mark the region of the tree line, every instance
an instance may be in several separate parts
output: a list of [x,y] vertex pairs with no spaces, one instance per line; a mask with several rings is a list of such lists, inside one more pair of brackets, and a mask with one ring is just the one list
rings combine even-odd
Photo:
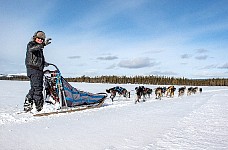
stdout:
[[[148,76],[130,76],[132,77],[124,76],[99,76],[93,77],[85,76],[70,78],[64,78],[69,82],[78,82],[97,83],[103,83],[122,84],[143,84],[162,85],[180,85],[199,86],[228,86],[228,78],[221,78],[201,79],[195,79],[181,78],[162,76],[155,76],[152,75]],[[9,77],[5,76],[1,76],[0,79],[1,80],[14,80],[27,81],[28,79],[28,77],[24,76],[13,76]]]

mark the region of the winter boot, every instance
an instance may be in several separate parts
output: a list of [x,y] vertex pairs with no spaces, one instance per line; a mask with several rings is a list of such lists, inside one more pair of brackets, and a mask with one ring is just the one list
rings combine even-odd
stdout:
[[38,101],[35,101],[36,108],[38,112],[42,110],[43,109],[43,105],[44,101],[42,100]]
[[24,111],[27,112],[31,111],[32,109],[33,101],[30,97],[29,99],[29,96],[26,96],[25,98],[24,107]]

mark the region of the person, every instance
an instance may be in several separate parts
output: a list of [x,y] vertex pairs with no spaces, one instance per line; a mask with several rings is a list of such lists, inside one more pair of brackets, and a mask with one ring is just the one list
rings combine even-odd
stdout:
[[43,69],[49,65],[50,64],[46,62],[44,57],[43,52],[44,47],[51,43],[51,38],[48,38],[45,42],[46,37],[45,33],[42,31],[38,31],[36,32],[35,32],[32,39],[27,45],[27,50],[26,54],[25,63],[27,71],[27,75],[30,81],[30,85],[31,87],[28,93],[25,98],[24,107],[24,111],[28,112],[28,111],[32,111],[33,107],[34,102],[36,107],[37,112],[42,110],[44,101],[43,96]]

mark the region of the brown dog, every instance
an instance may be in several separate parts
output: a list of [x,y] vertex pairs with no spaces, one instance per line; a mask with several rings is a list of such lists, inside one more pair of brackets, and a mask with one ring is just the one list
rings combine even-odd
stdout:
[[163,89],[162,87],[159,87],[155,89],[155,93],[156,97],[155,99],[160,99],[161,100]]
[[174,93],[176,89],[174,86],[169,86],[167,89],[166,93],[166,97],[170,96],[168,97],[174,97]]

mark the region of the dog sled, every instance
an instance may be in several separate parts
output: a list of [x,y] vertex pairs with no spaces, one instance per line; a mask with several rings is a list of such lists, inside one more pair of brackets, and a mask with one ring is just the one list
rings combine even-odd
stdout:
[[96,94],[79,90],[71,85],[62,77],[60,72],[57,66],[53,64],[49,64],[55,68],[56,69],[51,71],[49,70],[45,70],[44,73],[44,94],[45,104],[54,106],[55,110],[53,111],[46,112],[42,110],[40,113],[34,114],[34,116],[47,116],[47,115],[63,113],[69,112],[80,111],[82,110],[96,108],[101,107],[105,100],[108,94],[104,93],[96,93]]

